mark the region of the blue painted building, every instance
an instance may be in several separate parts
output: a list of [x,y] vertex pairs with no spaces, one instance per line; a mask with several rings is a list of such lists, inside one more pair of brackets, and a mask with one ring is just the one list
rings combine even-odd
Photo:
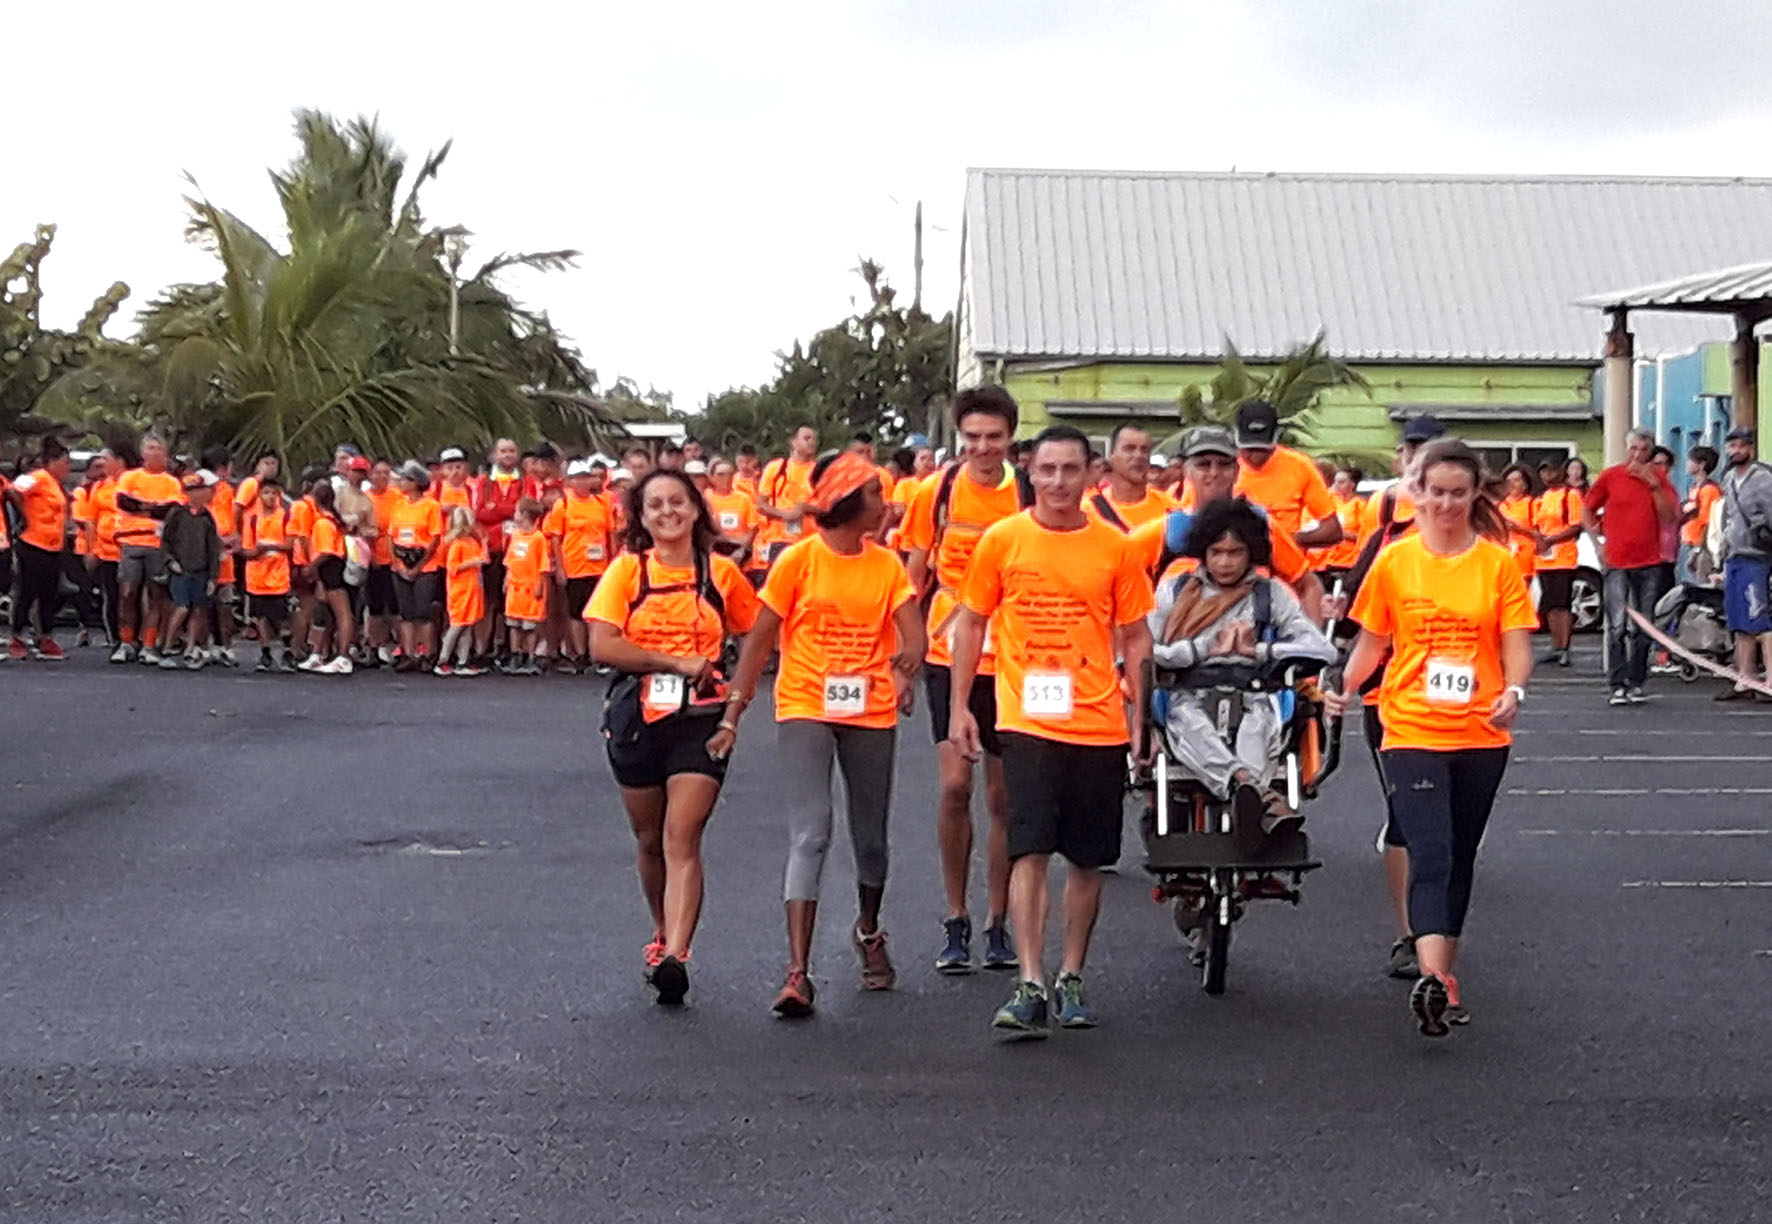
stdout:
[[[1689,482],[1685,473],[1685,454],[1692,447],[1703,443],[1721,451],[1730,420],[1730,399],[1727,379],[1728,345],[1715,342],[1684,353],[1636,362],[1635,425],[1648,430],[1679,457],[1672,474],[1676,489],[1684,496]],[[1715,377],[1719,364],[1724,376],[1720,389]]]

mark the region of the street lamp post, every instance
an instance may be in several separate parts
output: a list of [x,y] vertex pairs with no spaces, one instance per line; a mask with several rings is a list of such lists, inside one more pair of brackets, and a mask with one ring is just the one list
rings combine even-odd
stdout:
[[452,356],[459,355],[459,271],[467,250],[467,231],[458,226],[443,232],[444,251],[449,268],[449,351]]

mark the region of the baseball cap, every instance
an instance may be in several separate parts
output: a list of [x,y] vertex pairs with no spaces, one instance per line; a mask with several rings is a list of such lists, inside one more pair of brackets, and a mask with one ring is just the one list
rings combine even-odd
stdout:
[[1236,413],[1236,442],[1238,447],[1252,449],[1271,449],[1277,445],[1279,428],[1278,414],[1272,404],[1260,399],[1252,399],[1241,405]]
[[1152,467],[1163,467],[1167,465],[1168,461],[1167,457],[1161,452],[1153,452],[1149,458],[1149,462]]
[[428,486],[431,480],[431,475],[427,466],[416,460],[408,461],[400,470],[399,475],[400,479]]
[[205,488],[213,488],[218,482],[218,477],[212,472],[206,469],[186,473],[182,480],[182,487],[186,489]]
[[460,447],[449,447],[441,451],[439,455],[439,461],[445,463],[465,460],[465,453]]
[[348,469],[354,472],[369,472],[372,467],[370,460],[361,455],[356,455],[349,460]]
[[567,464],[566,473],[567,478],[589,475],[593,472],[593,463],[587,459],[573,459]]
[[684,465],[684,473],[688,475],[706,475],[708,470],[706,463],[700,460],[687,460]]
[[1411,444],[1421,444],[1443,436],[1447,432],[1445,427],[1434,415],[1425,413],[1407,420],[1402,431],[1402,441]]
[[1228,428],[1218,425],[1200,425],[1189,431],[1184,440],[1182,452],[1184,458],[1190,458],[1203,454],[1217,454],[1232,458],[1237,456],[1239,441]]
[[1730,430],[1726,436],[1726,441],[1744,441],[1751,442],[1755,441],[1755,431],[1746,427],[1737,427]]
[[613,469],[610,475],[610,479],[612,483],[624,480],[633,481],[633,475],[631,471],[625,467],[618,467]]

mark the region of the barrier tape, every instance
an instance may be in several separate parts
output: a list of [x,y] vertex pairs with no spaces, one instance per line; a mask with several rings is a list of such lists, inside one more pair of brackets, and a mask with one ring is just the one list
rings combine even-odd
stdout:
[[1748,676],[1696,654],[1670,637],[1634,608],[1627,608],[1628,613],[1639,629],[1664,649],[1704,671],[1733,683],[1736,687],[1772,696],[1772,683]]

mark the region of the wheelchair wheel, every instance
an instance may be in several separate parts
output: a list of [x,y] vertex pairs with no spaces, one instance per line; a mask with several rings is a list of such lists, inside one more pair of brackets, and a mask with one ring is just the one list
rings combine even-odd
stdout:
[[1699,668],[1689,661],[1682,660],[1679,666],[1679,675],[1681,680],[1686,683],[1693,683],[1697,681],[1701,673]]
[[1216,996],[1224,994],[1230,938],[1229,897],[1219,897],[1207,911],[1202,941],[1202,987],[1207,994]]

